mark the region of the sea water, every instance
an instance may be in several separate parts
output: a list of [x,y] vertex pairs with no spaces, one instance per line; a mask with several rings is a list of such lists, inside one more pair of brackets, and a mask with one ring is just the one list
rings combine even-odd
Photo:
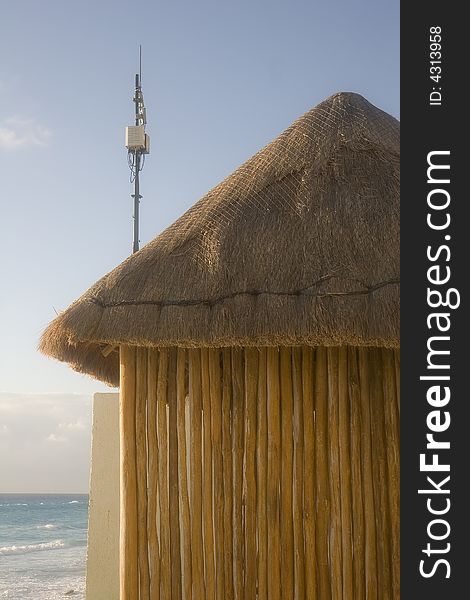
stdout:
[[88,495],[10,495],[0,494],[0,600],[55,600],[61,598],[85,599],[85,577],[88,509]]

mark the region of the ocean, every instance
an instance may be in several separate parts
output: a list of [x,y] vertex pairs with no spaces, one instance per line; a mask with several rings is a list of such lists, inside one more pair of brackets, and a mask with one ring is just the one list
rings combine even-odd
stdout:
[[85,577],[88,509],[88,495],[24,495],[0,494],[0,600],[53,600],[67,598],[85,600]]

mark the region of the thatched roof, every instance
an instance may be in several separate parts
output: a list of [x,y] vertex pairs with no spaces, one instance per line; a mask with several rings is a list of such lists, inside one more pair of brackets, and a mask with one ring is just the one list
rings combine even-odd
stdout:
[[317,345],[399,346],[399,121],[378,109],[358,94],[338,93],[315,107],[218,185],[161,234],[97,282],[87,292],[51,323],[42,336],[40,350],[100,379],[116,384],[118,380],[118,352],[103,356],[103,347],[123,343],[154,346]]

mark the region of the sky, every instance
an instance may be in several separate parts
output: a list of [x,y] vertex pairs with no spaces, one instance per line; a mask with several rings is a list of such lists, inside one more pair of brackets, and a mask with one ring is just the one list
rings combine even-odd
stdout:
[[47,324],[98,279],[127,257],[132,247],[132,204],[124,136],[125,126],[133,124],[133,85],[138,66],[138,45],[143,46],[142,81],[152,148],[141,177],[141,245],[146,244],[208,191],[309,109],[336,91],[354,91],[399,118],[399,0],[198,0],[155,1],[105,0],[16,0],[3,6],[0,42],[0,171],[2,175],[0,257],[0,492],[87,492],[92,393],[114,390],[36,352],[39,336]]

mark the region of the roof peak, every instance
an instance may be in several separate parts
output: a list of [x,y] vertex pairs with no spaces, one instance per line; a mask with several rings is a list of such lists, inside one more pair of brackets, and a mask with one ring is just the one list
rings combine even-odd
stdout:
[[326,98],[324,102],[327,102],[334,99],[349,100],[360,100],[368,102],[366,98],[360,94],[356,92],[346,91],[340,91],[334,93],[327,98]]

